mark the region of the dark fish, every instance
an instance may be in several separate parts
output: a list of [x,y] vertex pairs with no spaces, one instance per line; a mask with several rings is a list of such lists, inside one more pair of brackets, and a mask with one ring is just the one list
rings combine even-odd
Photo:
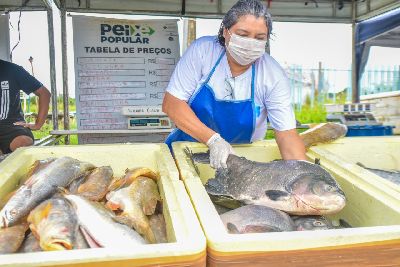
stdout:
[[333,226],[332,222],[326,218],[322,216],[291,216],[294,222],[297,231],[317,230],[321,230],[334,229],[337,227]]
[[366,167],[366,166],[359,162],[356,163],[356,164],[361,167],[366,169],[371,172],[385,179],[396,184],[400,185],[400,171],[396,170],[386,170],[370,168]]
[[234,234],[254,233],[273,232],[291,231],[295,230],[295,226],[292,220],[289,215],[281,211],[264,206],[256,205],[247,205],[227,212],[221,215],[220,216],[223,222],[229,233]]
[[216,203],[230,208],[234,208],[226,203],[238,202],[245,204],[251,204],[262,205],[281,210],[296,215],[320,215],[338,213],[345,205],[345,196],[339,185],[329,173],[320,166],[306,161],[296,160],[289,160],[273,161],[268,163],[264,163],[252,161],[231,154],[228,158],[227,163],[227,169],[217,169],[215,179],[209,179],[205,186],[208,193],[214,200],[224,199]]

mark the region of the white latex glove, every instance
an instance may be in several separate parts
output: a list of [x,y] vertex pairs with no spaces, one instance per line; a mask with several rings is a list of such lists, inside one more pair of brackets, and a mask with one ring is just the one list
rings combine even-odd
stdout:
[[227,142],[217,133],[216,133],[207,141],[206,145],[209,147],[210,153],[210,166],[216,169],[223,168],[227,168],[227,166],[226,162],[229,155],[230,154],[234,154],[234,152],[232,146]]

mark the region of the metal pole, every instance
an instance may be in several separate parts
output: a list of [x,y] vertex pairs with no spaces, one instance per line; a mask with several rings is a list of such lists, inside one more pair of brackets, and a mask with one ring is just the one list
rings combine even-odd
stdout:
[[50,68],[50,74],[51,92],[52,118],[53,128],[54,130],[58,130],[58,117],[57,94],[56,81],[55,58],[55,52],[54,37],[53,16],[53,12],[52,8],[48,8],[47,11],[48,30],[49,42],[49,46]]
[[359,101],[359,89],[356,72],[356,21],[356,8],[357,8],[355,0],[352,0],[352,102],[354,103],[358,103]]
[[[67,51],[67,43],[66,20],[66,15],[65,0],[61,0],[61,28],[62,50],[62,59],[63,81],[63,108],[64,126],[64,130],[69,130],[69,111],[68,78],[68,74]],[[68,134],[65,138],[65,144],[69,144],[69,137]]]

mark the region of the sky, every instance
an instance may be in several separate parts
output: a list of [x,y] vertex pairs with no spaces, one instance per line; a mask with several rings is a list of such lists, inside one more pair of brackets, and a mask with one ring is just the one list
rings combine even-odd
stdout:
[[[270,44],[271,54],[282,66],[295,65],[300,65],[306,68],[318,68],[318,62],[322,62],[322,66],[326,68],[345,69],[351,69],[351,24],[345,24],[274,22],[273,27],[273,33]],[[47,17],[45,12],[22,12],[21,21],[21,41],[13,52],[13,61],[31,72],[31,66],[28,59],[31,55],[34,59],[33,66],[35,76],[46,86],[50,89],[49,57],[47,23]],[[376,47],[371,49],[371,54],[367,67],[372,66],[400,65],[400,54],[393,49]],[[57,84],[57,92],[62,92],[60,19],[57,12],[54,17],[56,52]],[[71,16],[67,19],[69,80],[69,87],[70,95],[74,97],[74,73],[73,66],[74,62],[72,36],[73,31]],[[210,19],[197,19],[196,36],[216,35],[222,20]],[[18,40],[17,24],[20,12],[12,12],[10,18],[10,48],[14,46]],[[116,15],[94,14],[98,16],[126,19],[164,19],[167,17],[158,17],[123,15]],[[182,19],[178,23],[178,29],[182,34]]]

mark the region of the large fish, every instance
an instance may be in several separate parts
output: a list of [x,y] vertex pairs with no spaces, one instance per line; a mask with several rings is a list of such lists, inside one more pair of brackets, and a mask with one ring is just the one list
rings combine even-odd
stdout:
[[156,239],[150,225],[148,217],[145,215],[152,215],[155,211],[158,203],[161,199],[158,190],[157,184],[153,179],[141,176],[139,176],[127,187],[122,188],[116,191],[112,191],[107,194],[107,207],[113,210],[120,210],[124,211],[116,218],[121,222],[134,228],[138,232],[144,236],[149,243],[156,243]]
[[254,233],[273,232],[292,231],[296,229],[293,222],[289,215],[281,211],[264,206],[258,205],[246,205],[227,212],[221,215],[220,216],[223,222],[229,233],[234,234]]
[[129,247],[147,243],[139,234],[129,227],[114,221],[114,214],[106,209],[98,202],[92,202],[80,196],[74,195],[64,195],[73,205],[76,211],[81,229],[86,237],[88,235],[86,239],[91,246],[93,246],[90,241],[95,241],[98,246],[108,248]]
[[28,228],[28,223],[24,222],[22,223],[11,227],[0,229],[0,254],[14,253],[18,250],[23,242],[25,235],[25,233]]
[[334,229],[338,227],[333,226],[332,222],[326,218],[322,216],[291,216],[294,222],[297,231],[319,230],[323,230]]
[[396,184],[400,185],[400,171],[396,170],[387,170],[379,169],[369,168],[362,164],[363,163],[358,162],[357,165],[368,170],[369,171],[385,179]]
[[247,160],[248,159],[231,154],[228,158],[227,163],[227,169],[217,169],[215,179],[209,179],[205,187],[210,196],[215,200],[224,200],[216,203],[233,209],[232,202],[237,206],[241,204],[252,204],[268,206],[277,209],[296,215],[316,215],[331,214],[339,212],[345,205],[346,200],[344,193],[339,185],[329,173],[319,165],[300,160],[281,160],[264,163]]
[[328,143],[345,136],[347,133],[347,126],[343,124],[328,122],[330,123],[322,123],[318,124],[306,131],[300,134],[300,136],[304,143],[306,148],[322,143]]
[[90,200],[95,201],[99,201],[104,198],[104,197],[108,191],[108,188],[112,180],[113,176],[113,170],[108,166],[102,166],[104,167],[99,167],[94,170],[88,175],[83,183],[78,186],[77,191],[78,194],[85,197]]
[[78,229],[78,220],[74,210],[70,203],[65,198],[58,196],[52,198],[43,202],[30,212],[27,220],[30,224],[30,228],[35,237],[39,240],[40,246],[44,251],[63,250],[69,250],[73,249]]
[[47,165],[47,167],[34,174],[20,187],[3,208],[0,213],[0,228],[10,226],[16,223],[43,201],[49,198],[56,192],[58,187],[65,187],[71,183],[75,179],[79,177],[88,170],[95,168],[95,166],[89,163],[84,162],[68,157],[61,157]]
[[[24,253],[34,252],[43,251],[41,247],[40,246],[39,240],[37,240],[35,236],[31,233],[29,233],[29,234],[25,239],[19,250],[19,252]],[[7,229],[6,227],[5,229]]]

